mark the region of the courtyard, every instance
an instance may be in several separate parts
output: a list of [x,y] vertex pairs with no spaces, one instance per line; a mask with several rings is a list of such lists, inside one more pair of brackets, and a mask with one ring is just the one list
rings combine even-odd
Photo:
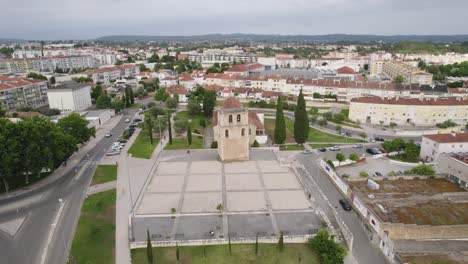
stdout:
[[182,151],[164,151],[156,169],[149,179],[136,203],[132,220],[132,231],[135,242],[146,241],[146,230],[150,231],[153,241],[190,240],[230,238],[248,238],[278,236],[281,230],[285,235],[306,235],[313,234],[322,226],[320,217],[316,214],[315,209],[307,197],[297,176],[287,167],[280,166],[273,151],[265,149],[251,149],[249,161],[241,162],[223,163],[218,161],[216,150],[202,150],[189,153]]

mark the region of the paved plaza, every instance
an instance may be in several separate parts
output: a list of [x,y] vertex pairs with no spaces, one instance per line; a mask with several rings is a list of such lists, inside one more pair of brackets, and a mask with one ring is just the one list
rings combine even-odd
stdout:
[[162,155],[155,171],[143,189],[143,192],[135,206],[132,227],[135,242],[146,240],[146,229],[150,230],[153,240],[190,240],[231,237],[238,238],[261,236],[277,236],[280,231],[290,235],[303,235],[315,233],[321,226],[321,220],[316,214],[313,204],[307,199],[302,186],[296,175],[287,167],[280,166],[273,150],[251,150],[251,160],[243,162],[222,163],[217,160],[216,150],[207,150],[193,151],[189,154],[181,151],[165,151]]

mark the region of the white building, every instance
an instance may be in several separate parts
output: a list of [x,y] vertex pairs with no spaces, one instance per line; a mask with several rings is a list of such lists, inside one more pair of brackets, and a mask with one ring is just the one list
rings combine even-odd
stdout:
[[50,87],[47,92],[49,103],[50,108],[54,108],[58,109],[62,111],[82,111],[90,107],[91,107],[92,103],[90,94],[91,86],[90,84],[74,82],[75,81],[70,81]]
[[447,179],[448,179],[464,189],[468,190],[468,152],[462,153],[444,153],[440,155],[437,164],[437,169],[438,173],[445,174]]
[[423,135],[422,139],[420,157],[421,159],[432,162],[433,161],[438,161],[440,154],[445,153],[451,153],[468,152],[468,133],[451,133],[447,134],[443,134]]

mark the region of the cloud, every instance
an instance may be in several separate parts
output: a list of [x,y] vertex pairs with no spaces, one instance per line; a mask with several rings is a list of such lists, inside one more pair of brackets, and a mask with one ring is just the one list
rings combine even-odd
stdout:
[[13,1],[1,0],[5,11],[0,18],[0,37],[14,37],[34,39],[84,39],[113,34],[180,35],[187,35],[215,33],[305,34],[322,34],[337,33],[360,34],[466,34],[464,10],[468,10],[468,1],[462,0],[282,0],[180,0],[176,1],[148,0],[83,0],[79,1],[65,0],[17,0]]

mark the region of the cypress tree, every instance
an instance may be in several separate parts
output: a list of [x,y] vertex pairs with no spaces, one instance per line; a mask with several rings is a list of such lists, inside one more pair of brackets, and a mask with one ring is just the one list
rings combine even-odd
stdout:
[[190,124],[187,128],[187,137],[188,145],[190,146],[192,143],[192,137],[191,128]]
[[179,260],[180,254],[178,244],[176,244],[176,258],[178,262]]
[[258,234],[256,234],[255,250],[255,252],[256,256],[258,253]]
[[129,93],[129,92],[128,88],[125,88],[125,106],[128,107],[130,106]]
[[228,237],[229,251],[230,255],[232,255],[231,240],[229,235]]
[[280,231],[280,237],[278,243],[278,248],[280,252],[282,252],[284,248],[284,240],[283,233],[284,232]]
[[297,102],[297,106],[295,111],[294,132],[295,141],[299,144],[302,144],[306,142],[308,138],[309,128],[309,122],[307,114],[305,102],[303,94],[301,88],[300,93]]
[[147,255],[148,263],[153,263],[153,256],[151,240],[149,230],[147,230]]
[[129,88],[129,93],[130,99],[129,101],[132,106],[134,103],[134,98],[133,89],[131,88]]
[[168,116],[167,114],[168,120],[168,128],[169,140],[169,144],[172,145],[172,136],[171,121],[171,114],[168,110]]
[[279,97],[277,102],[276,117],[275,124],[274,139],[274,143],[277,144],[282,144],[285,142],[286,136],[286,128],[283,111],[283,105],[281,97]]

